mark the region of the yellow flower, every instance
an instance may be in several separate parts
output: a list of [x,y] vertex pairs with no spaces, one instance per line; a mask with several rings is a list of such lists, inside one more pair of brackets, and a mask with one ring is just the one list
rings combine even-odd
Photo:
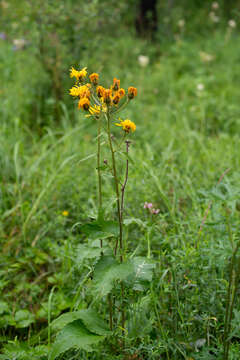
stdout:
[[69,212],[65,210],[62,212],[62,216],[67,217],[69,214]]
[[79,87],[79,96],[80,98],[84,98],[85,97],[90,98],[90,91],[88,86],[87,85],[83,85]]
[[101,111],[101,106],[95,105],[94,106],[90,106],[89,111],[90,114],[93,115],[99,115]]
[[81,98],[85,97],[90,98],[90,91],[87,85],[77,86],[76,85],[74,86],[70,89],[70,95]]
[[79,87],[77,86],[73,86],[69,91],[69,93],[70,95],[75,97],[79,96]]
[[128,88],[128,97],[129,99],[133,99],[137,94],[137,89],[136,88],[131,86],[131,87]]
[[86,68],[87,69],[85,66],[82,70],[79,71],[75,69],[74,68],[73,66],[70,70],[70,76],[71,78],[75,77],[77,80],[82,81],[84,77],[85,78],[87,74]]
[[78,108],[81,109],[88,111],[87,110],[89,109],[90,103],[89,99],[86,97],[84,97],[80,99],[78,104]]
[[95,73],[91,73],[93,74],[89,75],[89,78],[91,82],[95,85],[99,84],[98,83],[99,78],[99,74]]
[[131,132],[130,131],[134,132],[136,130],[136,126],[135,123],[128,119],[124,120],[123,120],[119,118],[120,122],[121,123],[117,123],[114,125],[122,127],[123,130],[127,133]]

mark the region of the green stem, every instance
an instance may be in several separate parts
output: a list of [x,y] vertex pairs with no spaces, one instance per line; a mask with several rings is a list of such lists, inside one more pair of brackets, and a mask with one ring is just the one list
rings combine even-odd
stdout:
[[[102,215],[102,184],[101,167],[101,116],[98,120],[98,136],[97,155],[97,163],[98,181],[98,217],[99,219]],[[101,238],[100,240],[100,247],[102,248],[103,245],[102,240]]]
[[[117,173],[115,157],[115,153],[113,147],[110,128],[110,116],[108,110],[106,114],[107,122],[107,129],[109,144],[111,152],[112,158],[112,169],[115,185],[115,189],[117,200],[117,208],[119,227],[119,235],[120,257],[120,261],[122,264],[123,260],[123,233],[122,212],[122,207],[120,201],[120,195],[118,178]],[[121,313],[121,319],[122,335],[124,338],[125,320],[124,296],[124,286],[122,281],[121,284],[121,296],[122,300]],[[117,255],[118,243],[118,238],[117,238],[115,247],[114,252],[115,256]],[[123,339],[122,346],[123,348],[124,346],[124,341]]]
[[114,115],[124,109],[128,104],[130,100],[129,99],[128,97],[125,102],[125,103],[122,104],[117,110],[113,112]]
[[[123,251],[123,240],[122,242],[123,237],[122,220],[121,215],[120,196],[118,179],[117,174],[116,166],[115,155],[112,143],[110,128],[110,117],[109,112],[106,113],[107,123],[107,129],[109,144],[111,152],[112,158],[112,170],[114,179],[116,196],[117,198],[117,208],[119,227],[119,234],[120,254],[120,261],[123,262],[122,249]],[[118,238],[117,238],[114,252],[115,256],[117,255],[118,243]]]

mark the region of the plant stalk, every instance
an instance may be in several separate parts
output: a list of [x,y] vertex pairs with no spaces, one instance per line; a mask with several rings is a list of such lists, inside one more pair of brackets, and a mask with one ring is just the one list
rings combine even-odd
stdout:
[[[128,175],[128,161],[127,163],[127,167],[125,180],[121,190],[122,192],[121,201],[120,203],[120,198],[119,185],[117,173],[115,157],[115,153],[113,147],[110,128],[110,116],[108,111],[107,114],[107,129],[109,144],[111,152],[112,158],[112,169],[115,185],[115,189],[117,200],[117,208],[119,227],[119,235],[120,257],[120,261],[122,264],[123,260],[123,208],[124,192],[127,181]],[[125,320],[124,296],[124,286],[122,281],[121,284],[121,296],[122,300],[121,313],[121,319],[122,335],[124,338]],[[114,251],[115,256],[117,255],[118,243],[118,238],[117,238]],[[122,346],[123,348],[124,346],[124,341],[123,339]],[[129,143],[127,146],[127,152],[128,150]]]
[[[101,122],[101,116],[98,120],[98,135],[97,154],[97,164],[98,182],[98,218],[101,218],[102,214],[102,184],[101,167],[100,169],[101,163]],[[100,245],[101,249],[103,246],[103,242],[101,238],[100,240]]]
[[[109,145],[111,151],[112,159],[112,170],[114,179],[116,196],[117,198],[117,208],[119,227],[119,235],[120,255],[120,261],[123,262],[123,256],[122,252],[123,248],[123,234],[122,223],[121,212],[120,199],[119,186],[116,167],[115,155],[112,143],[110,128],[110,116],[108,110],[106,114],[107,122],[107,131],[108,135]],[[118,238],[117,238],[115,247],[114,252],[115,257],[117,255],[118,243]]]

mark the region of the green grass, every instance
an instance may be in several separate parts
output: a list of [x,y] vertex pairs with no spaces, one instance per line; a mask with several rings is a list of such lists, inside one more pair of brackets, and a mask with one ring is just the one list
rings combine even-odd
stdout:
[[[107,43],[106,47],[92,58],[81,58],[82,64],[102,73],[104,82],[118,76],[124,88],[130,84],[137,86],[139,95],[120,116],[129,118],[136,123],[137,129],[132,139],[130,172],[126,195],[126,218],[134,218],[125,233],[131,251],[139,255],[146,255],[149,247],[151,256],[157,264],[150,289],[137,298],[129,292],[128,335],[126,342],[126,355],[119,354],[114,347],[99,345],[93,353],[70,351],[61,359],[135,359],[164,359],[191,359],[221,359],[225,305],[228,282],[228,263],[232,252],[229,240],[228,221],[236,242],[239,234],[239,144],[240,136],[239,83],[240,75],[237,34],[226,40],[224,33],[219,31],[206,38],[183,39],[161,49],[159,44],[150,45],[130,37]],[[35,96],[39,96],[36,75],[39,70],[32,65],[37,60],[28,56],[32,49],[13,54],[6,44],[0,44],[1,57],[4,61],[0,70],[3,81],[1,96],[3,101],[0,135],[0,166],[1,174],[0,191],[1,281],[0,321],[4,359],[46,359],[44,354],[47,337],[48,301],[51,289],[55,286],[51,301],[51,318],[56,317],[70,308],[85,307],[88,303],[84,280],[85,272],[77,265],[74,248],[85,240],[78,226],[97,215],[96,137],[96,125],[81,113],[73,111],[74,105],[68,98],[68,68],[64,76],[66,87],[61,122],[56,125],[50,115],[41,129],[37,126],[43,120],[28,113]],[[238,298],[233,321],[230,359],[239,360],[239,301]],[[109,197],[114,202],[110,181],[107,177],[104,181],[104,196],[108,217],[112,211]],[[152,202],[161,211],[153,219],[143,207],[145,201]],[[139,54],[150,55],[150,65],[145,68],[139,66],[137,59]],[[205,52],[214,56],[211,62],[202,62],[199,52]],[[206,210],[211,202],[211,207],[203,229],[199,232]],[[44,98],[46,108],[51,109],[51,98]],[[64,209],[70,213],[68,217],[61,216]],[[219,185],[217,180],[229,169]],[[205,85],[202,91],[197,89],[198,84]]]

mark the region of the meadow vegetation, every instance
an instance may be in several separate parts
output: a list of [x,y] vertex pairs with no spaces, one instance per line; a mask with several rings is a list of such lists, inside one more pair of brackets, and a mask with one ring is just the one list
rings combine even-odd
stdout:
[[[233,24],[222,17],[220,2],[219,23],[213,20],[211,3],[199,11],[200,17],[184,18],[184,8],[176,8],[171,20],[173,31],[169,34],[167,28],[152,42],[137,37],[133,30],[133,20],[128,13],[127,2],[122,1],[117,9],[115,1],[82,4],[82,21],[79,25],[73,1],[67,1],[62,8],[50,5],[27,8],[18,4],[17,18],[12,18],[12,5],[17,6],[13,0],[0,2],[6,18],[0,40],[0,206],[1,278],[0,320],[1,360],[55,359],[69,360],[86,359],[141,359],[196,360],[227,359],[238,360],[240,356],[240,335],[239,284],[240,268],[239,245],[240,203],[239,192],[240,172],[240,110],[239,106],[240,50],[237,14]],[[111,171],[105,171],[112,158],[106,138],[102,135],[102,188],[104,219],[93,228],[99,218],[97,162],[97,121],[73,104],[69,91],[73,84],[68,71],[73,66],[79,70],[86,66],[89,74],[96,72],[100,74],[101,84],[109,87],[114,77],[121,79],[121,87],[127,89],[129,85],[136,87],[138,94],[119,115],[123,119],[128,118],[136,124],[136,131],[130,134],[130,153],[120,152],[117,162],[120,171],[124,172],[126,158],[129,163],[129,174],[125,194],[125,209],[123,226],[124,260],[134,263],[133,273],[119,269],[119,257],[113,261],[109,254],[118,235],[116,198]],[[115,310],[112,329],[109,325],[109,293],[112,294]],[[56,341],[69,344],[58,353],[54,347]],[[104,270],[115,261],[115,271],[104,275]],[[111,132],[116,139],[122,130],[113,125]],[[121,322],[123,305],[126,318]],[[121,290],[123,282],[125,287],[124,299]],[[103,249],[99,245],[99,239],[103,240]],[[139,56],[147,57],[145,64]],[[113,124],[119,120],[113,115]],[[130,2],[133,10],[136,2]],[[115,37],[110,34],[116,28]]]

